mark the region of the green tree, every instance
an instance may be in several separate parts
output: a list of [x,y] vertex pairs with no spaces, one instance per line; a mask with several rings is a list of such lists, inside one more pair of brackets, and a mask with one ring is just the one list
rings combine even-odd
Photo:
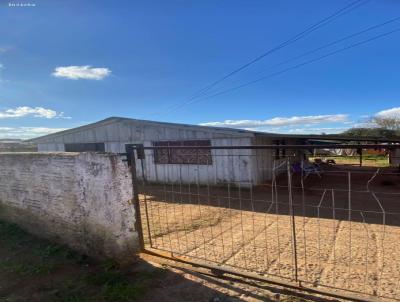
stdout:
[[365,137],[384,138],[395,138],[399,135],[398,131],[393,130],[384,128],[370,127],[372,128],[352,128],[345,131],[341,134],[351,137]]
[[380,127],[384,129],[391,130],[399,132],[400,130],[400,117],[381,117],[377,116],[377,117],[372,118],[372,122]]

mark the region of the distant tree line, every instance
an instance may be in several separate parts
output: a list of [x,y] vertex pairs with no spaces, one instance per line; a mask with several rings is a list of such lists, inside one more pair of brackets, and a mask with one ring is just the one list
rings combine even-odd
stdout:
[[346,135],[350,137],[365,137],[388,138],[400,138],[400,117],[375,117],[371,119],[371,124],[376,126],[356,128],[349,129],[343,132],[342,135]]
[[0,139],[0,152],[37,152],[37,147],[35,144],[15,139],[16,140],[8,139]]

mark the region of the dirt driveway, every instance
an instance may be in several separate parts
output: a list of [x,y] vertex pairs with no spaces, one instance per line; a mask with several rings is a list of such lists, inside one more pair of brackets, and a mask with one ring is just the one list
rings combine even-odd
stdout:
[[[147,185],[140,196],[144,231],[147,245],[157,249],[171,252],[197,260],[264,275],[293,280],[296,273],[299,280],[315,286],[334,288],[394,299],[400,297],[400,252],[398,245],[400,234],[400,219],[399,200],[400,184],[398,175],[377,175],[370,181],[375,171],[351,174],[351,191],[347,190],[349,184],[347,172],[326,174],[320,179],[314,175],[308,179],[304,190],[300,188],[300,180],[294,178],[290,195],[285,177],[277,180],[276,186],[267,185],[249,189],[239,188],[228,185],[216,187],[177,184],[161,185]],[[293,207],[289,203],[291,198]]]

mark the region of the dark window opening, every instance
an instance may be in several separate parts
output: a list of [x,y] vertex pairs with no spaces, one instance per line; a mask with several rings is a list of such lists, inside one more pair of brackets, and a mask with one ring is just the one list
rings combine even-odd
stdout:
[[65,151],[68,152],[105,152],[105,144],[103,143],[67,143],[69,144],[65,144]]
[[136,153],[137,159],[145,159],[145,155],[144,146],[143,144],[126,144],[125,146],[125,150],[128,155],[132,154],[136,149]]
[[201,146],[211,146],[211,140],[186,140],[184,141],[165,141],[153,142],[153,146],[169,146],[189,146],[195,148],[177,149],[168,148],[162,149],[158,149],[154,150],[154,160],[155,164],[189,164],[208,165],[212,165],[212,160],[211,149],[206,149],[196,148],[194,147]]

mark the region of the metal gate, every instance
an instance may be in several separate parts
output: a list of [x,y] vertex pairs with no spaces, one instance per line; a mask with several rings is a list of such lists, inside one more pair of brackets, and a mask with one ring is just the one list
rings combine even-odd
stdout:
[[144,250],[167,254],[171,257],[225,272],[262,280],[296,288],[360,301],[397,300],[400,295],[400,249],[399,172],[388,168],[373,168],[361,170],[352,166],[321,162],[318,166],[303,160],[309,151],[303,146],[236,146],[222,147],[200,146],[194,147],[132,146],[129,158],[131,165],[139,225]]

